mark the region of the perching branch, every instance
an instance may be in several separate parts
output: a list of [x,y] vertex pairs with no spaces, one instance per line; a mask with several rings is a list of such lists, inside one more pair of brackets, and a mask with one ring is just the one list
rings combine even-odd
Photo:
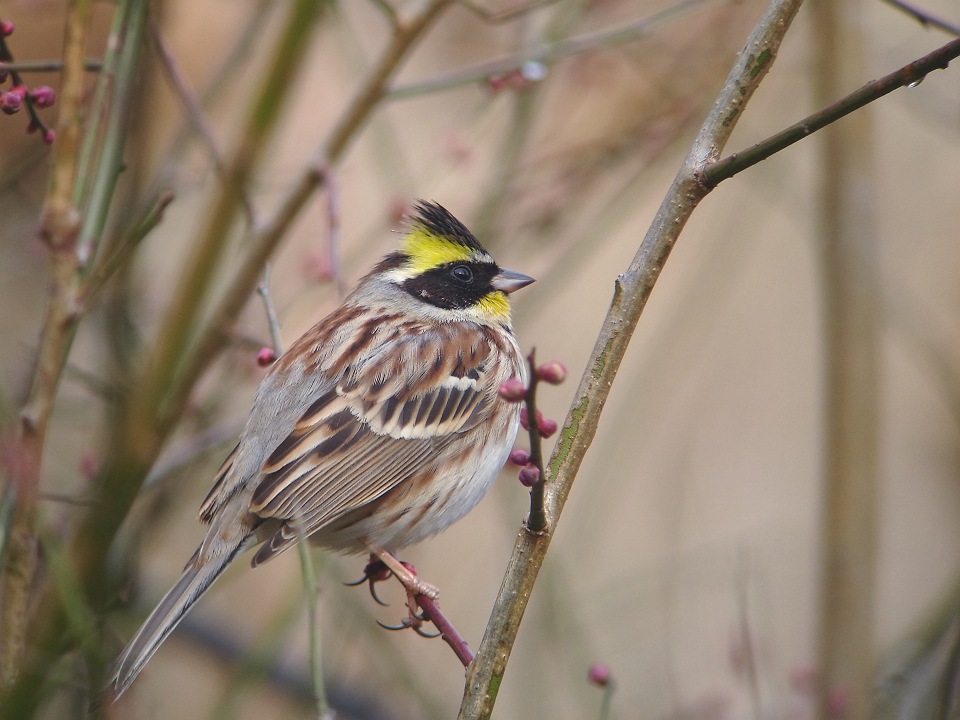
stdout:
[[755,28],[713,106],[629,268],[616,280],[613,300],[573,402],[547,470],[546,497],[549,531],[543,534],[530,533],[525,527],[520,531],[478,654],[469,669],[459,717],[463,720],[490,717],[520,623],[557,522],[585,454],[594,437],[599,417],[637,322],[669,253],[690,215],[710,189],[700,181],[705,167],[720,154],[745,106],[774,61],[782,40],[800,6],[801,0],[774,0]]

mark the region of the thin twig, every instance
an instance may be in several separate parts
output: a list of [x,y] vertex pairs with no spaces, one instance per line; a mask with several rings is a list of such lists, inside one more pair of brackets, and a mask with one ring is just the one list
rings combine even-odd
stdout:
[[555,42],[544,43],[498,59],[441,74],[431,79],[393,87],[386,93],[386,98],[392,100],[413,97],[485,81],[494,76],[502,75],[521,68],[526,62],[535,61],[548,65],[558,60],[601,47],[610,47],[634,41],[648,34],[655,29],[702,8],[717,2],[731,0],[684,0],[649,16],[616,27],[588,33]]
[[[3,70],[12,72],[29,73],[36,73],[59,72],[64,71],[65,63],[61,60],[29,60],[27,61],[12,61],[3,63]],[[103,61],[98,59],[88,59],[83,62],[83,69],[88,72],[99,72],[103,66]]]
[[338,295],[342,299],[346,294],[346,287],[341,268],[340,257],[341,208],[339,186],[333,169],[327,165],[319,169],[322,177],[322,182],[327,195],[328,237],[328,258],[330,270]]
[[893,7],[903,11],[912,17],[925,27],[933,27],[955,35],[960,35],[960,26],[949,22],[931,14],[902,0],[882,0]]
[[813,114],[750,148],[730,155],[707,166],[702,173],[704,183],[712,189],[721,182],[750,167],[860,108],[902,87],[915,87],[930,73],[939,69],[946,69],[951,61],[960,56],[960,38],[950,42],[917,60],[875,81],[870,82],[833,104]]
[[269,289],[271,272],[271,267],[268,262],[264,267],[261,281],[258,286],[257,291],[262,300],[270,332],[273,349],[277,356],[283,353],[283,344],[280,325],[272,300]]
[[488,23],[495,24],[501,23],[542,8],[559,2],[559,0],[530,0],[497,12],[491,10],[475,0],[461,0],[460,4]]
[[466,668],[474,660],[474,654],[467,643],[448,620],[433,600],[424,595],[417,595],[415,599],[422,611],[425,618],[429,619],[440,631],[442,639],[448,644]]
[[304,587],[304,594],[307,602],[309,643],[309,656],[316,714],[319,720],[332,717],[326,695],[322,661],[320,627],[317,618],[317,582],[311,556],[309,543],[304,537],[298,544],[299,555]]
[[[162,68],[172,88],[185,109],[190,123],[200,138],[219,176],[224,179],[227,171],[222,151],[219,146],[196,93],[191,89],[155,18],[151,18],[148,26],[149,32]],[[245,188],[239,188],[240,200],[250,227],[256,227],[255,209]]]
[[709,190],[698,177],[706,164],[717,157],[730,136],[744,108],[775,59],[779,46],[800,6],[802,0],[774,0],[761,18],[734,66],[627,271],[617,279],[611,305],[549,464],[546,501],[550,532],[538,535],[520,531],[480,648],[468,671],[460,715],[461,720],[490,717],[521,621],[559,517],[584,456],[595,435],[599,417],[628,344],[645,305],[674,244],[689,217]]
[[172,191],[167,190],[163,192],[147,210],[144,216],[136,223],[122,242],[118,244],[112,255],[105,257],[96,267],[90,277],[84,296],[84,302],[89,306],[107,282],[124,263],[132,257],[134,251],[145,237],[162,222],[166,208],[175,198]]
[[526,524],[527,529],[533,533],[542,533],[548,529],[548,522],[545,506],[545,489],[546,475],[543,462],[542,439],[536,404],[536,394],[539,382],[536,370],[535,355],[535,349],[532,349],[527,358],[530,374],[530,378],[524,401],[527,412],[527,420],[530,449],[530,458],[529,463],[535,465],[539,472],[539,478],[530,490],[530,509]]

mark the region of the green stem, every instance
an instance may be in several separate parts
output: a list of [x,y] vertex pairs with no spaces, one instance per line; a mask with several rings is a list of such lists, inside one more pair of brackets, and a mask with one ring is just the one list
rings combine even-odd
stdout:
[[[123,154],[133,98],[135,93],[135,83],[144,37],[148,8],[147,0],[138,0],[122,4],[118,16],[129,16],[123,28],[123,35],[116,59],[115,87],[108,106],[102,146],[96,156],[95,169],[87,166],[87,170],[93,170],[89,201],[84,211],[84,217],[78,241],[77,255],[84,266],[95,253],[98,241],[104,233],[108,212],[112,202],[117,181],[123,169]],[[98,93],[109,84],[113,69],[113,52],[108,52],[110,63],[101,78],[102,82],[98,86]],[[95,134],[88,131],[87,140]]]
[[299,555],[304,587],[304,595],[307,603],[309,642],[309,656],[312,682],[316,704],[316,713],[318,718],[325,718],[330,709],[326,696],[321,649],[321,640],[319,624],[317,620],[317,580],[308,541],[300,541],[298,545]]

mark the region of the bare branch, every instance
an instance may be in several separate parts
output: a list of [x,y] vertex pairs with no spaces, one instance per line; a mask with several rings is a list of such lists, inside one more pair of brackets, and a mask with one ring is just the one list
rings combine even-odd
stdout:
[[614,297],[548,467],[546,500],[550,531],[540,535],[521,528],[477,657],[470,666],[459,716],[461,720],[490,717],[521,621],[554,530],[584,456],[595,435],[599,417],[636,324],[674,244],[689,217],[709,190],[699,179],[704,167],[721,153],[744,108],[775,59],[779,46],[801,4],[800,0],[774,0],[761,18],[727,79],[629,268],[615,282]]
[[902,87],[915,87],[930,73],[939,69],[946,69],[951,61],[960,56],[960,38],[949,43],[921,58],[875,81],[868,83],[844,98],[757,144],[747,149],[730,155],[706,167],[703,172],[703,181],[710,189],[741,171],[756,164],[860,108]]

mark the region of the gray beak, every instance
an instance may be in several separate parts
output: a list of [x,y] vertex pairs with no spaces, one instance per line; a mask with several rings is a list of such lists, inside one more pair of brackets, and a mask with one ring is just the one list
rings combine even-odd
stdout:
[[527,286],[535,281],[535,279],[521,273],[505,269],[500,269],[497,275],[493,277],[491,284],[494,288],[508,294]]

